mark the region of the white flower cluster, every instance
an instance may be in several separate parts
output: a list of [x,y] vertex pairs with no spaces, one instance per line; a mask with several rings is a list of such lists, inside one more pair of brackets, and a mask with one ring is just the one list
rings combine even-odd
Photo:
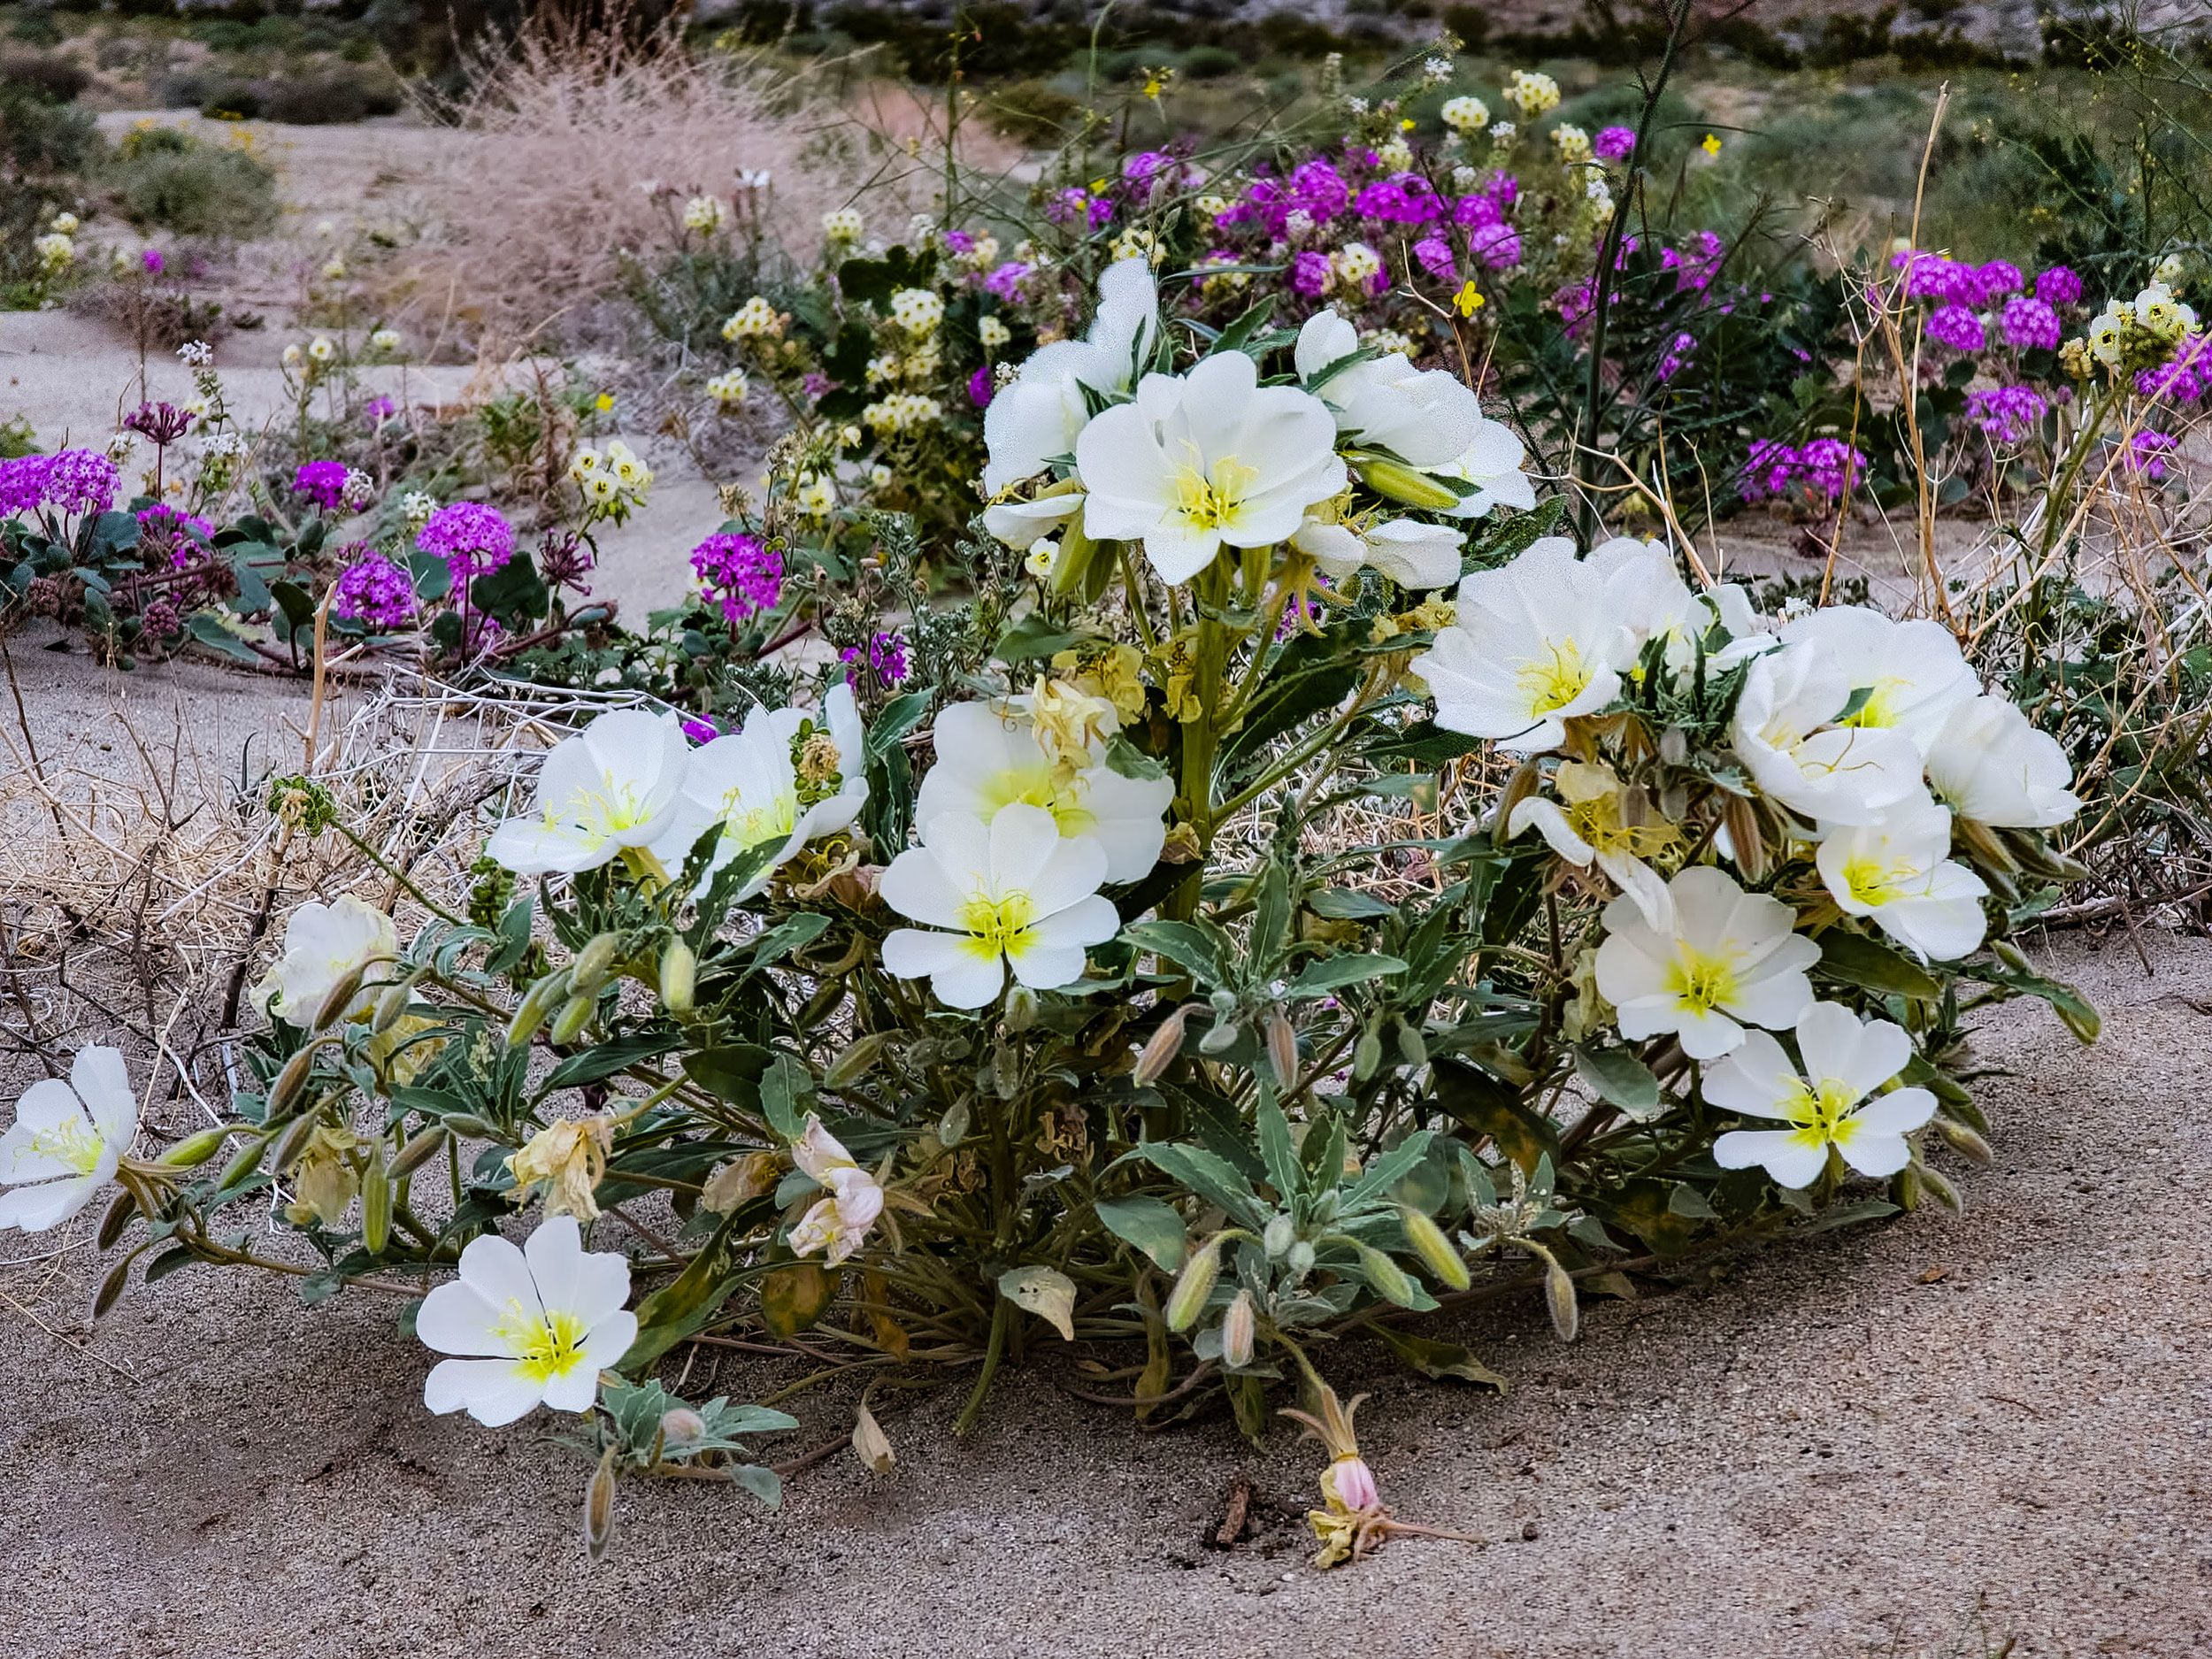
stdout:
[[749,380],[741,370],[733,368],[710,379],[703,388],[718,408],[726,411],[741,405],[749,393]]
[[681,224],[687,230],[710,235],[719,231],[726,221],[729,210],[721,199],[711,195],[698,195],[688,199],[682,209]]
[[907,288],[892,293],[888,303],[892,319],[910,335],[920,338],[934,334],[942,321],[945,311],[944,301],[933,289]]
[[622,440],[609,440],[603,452],[588,447],[579,450],[572,460],[567,474],[581,492],[588,518],[611,518],[619,522],[644,504],[655,477],[652,472]]
[[1585,129],[1569,123],[1563,122],[1554,127],[1550,134],[1550,140],[1561,162],[1570,167],[1589,162],[1593,154],[1591,139]]
[[1472,137],[1483,132],[1490,123],[1490,111],[1482,99],[1470,95],[1462,95],[1445,101],[1440,112],[1440,118],[1448,129],[1463,137]]
[[2192,307],[2176,298],[2169,285],[2155,280],[2139,293],[2132,302],[2112,298],[2089,326],[2086,337],[2089,354],[2108,365],[2117,365],[2127,353],[2131,334],[2149,336],[2153,342],[2168,346],[2178,344],[2196,331],[2199,318]]
[[942,408],[938,400],[920,393],[897,392],[866,406],[861,413],[864,423],[880,438],[909,434],[937,424],[942,418]]
[[864,218],[858,210],[850,206],[830,211],[823,215],[822,227],[826,238],[835,243],[855,243],[860,240],[864,231]]
[[739,310],[725,321],[721,332],[724,339],[733,343],[744,340],[781,337],[786,321],[766,297],[756,295],[749,297]]

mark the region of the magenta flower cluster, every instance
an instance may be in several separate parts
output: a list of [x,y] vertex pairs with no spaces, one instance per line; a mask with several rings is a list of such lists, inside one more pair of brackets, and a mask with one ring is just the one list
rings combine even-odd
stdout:
[[2016,350],[2057,349],[2062,334],[2062,325],[2053,303],[2038,297],[2024,295],[2008,299],[2001,316],[2001,326],[2008,343]]
[[2000,259],[1978,265],[1932,252],[1907,249],[1892,257],[1891,266],[1905,272],[1905,290],[1909,297],[1930,299],[1968,307],[1987,306],[2022,288],[2025,280],[2018,266]]
[[1750,448],[1739,487],[1741,498],[1749,503],[1764,497],[1815,498],[1832,503],[1840,499],[1863,477],[1868,457],[1843,441],[1824,437],[1796,448],[1774,440],[1756,440]]
[[1965,303],[1953,303],[1941,305],[1929,314],[1924,326],[1926,335],[1938,343],[1962,353],[1980,351],[1987,342],[1983,324],[1974,311]]
[[709,537],[694,549],[689,558],[705,598],[718,605],[725,619],[733,626],[773,608],[780,598],[785,567],[780,553],[764,545],[757,538],[747,534],[718,534]]
[[2151,482],[2162,482],[2170,475],[2169,457],[2177,448],[2177,440],[2170,434],[2147,430],[2136,433],[2129,442],[2128,458],[2131,470]]
[[864,663],[879,685],[893,688],[903,683],[910,672],[907,644],[902,635],[895,631],[882,631],[872,635],[864,653],[857,647],[847,647],[840,651],[840,660],[850,666],[860,666]]
[[409,625],[415,616],[415,595],[410,573],[384,554],[357,543],[354,560],[343,568],[334,585],[333,612],[340,618],[374,630],[394,630]]
[[2212,389],[2212,335],[2193,334],[2183,339],[2170,360],[2137,373],[2134,384],[2139,395],[2176,405],[2204,399]]
[[2042,393],[2024,384],[1976,390],[1968,394],[1967,416],[1982,432],[1999,443],[2010,445],[2024,442],[2039,427],[2050,405]]
[[488,504],[457,501],[432,512],[416,538],[419,550],[445,561],[456,583],[502,568],[514,555],[514,531],[502,515]]
[[342,503],[348,470],[342,463],[326,459],[304,463],[297,469],[292,486],[294,492],[306,498],[326,511],[336,511]]
[[104,513],[112,508],[120,486],[120,474],[115,464],[99,451],[78,449],[0,460],[0,517],[43,511],[65,515]]
[[1627,159],[1633,151],[1635,145],[1635,134],[1632,129],[1619,126],[1611,126],[1601,129],[1592,139],[1592,152],[1598,160],[1609,164]]

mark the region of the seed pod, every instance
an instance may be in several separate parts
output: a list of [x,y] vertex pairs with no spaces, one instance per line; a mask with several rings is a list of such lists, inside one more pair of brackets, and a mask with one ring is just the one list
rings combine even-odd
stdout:
[[595,1010],[596,1000],[595,996],[580,993],[570,997],[560,1008],[548,1028],[548,1041],[557,1045],[565,1045],[573,1041],[581,1033]]
[[137,1212],[134,1196],[127,1189],[119,1192],[103,1217],[96,1236],[96,1248],[104,1250],[113,1246]]
[[365,963],[340,979],[326,995],[314,1015],[312,1030],[322,1031],[336,1024],[343,1018],[353,1001],[359,994],[368,964]]
[[871,1071],[889,1041],[891,1033],[877,1032],[858,1036],[833,1056],[824,1075],[824,1087],[834,1089],[848,1087]]
[[566,971],[558,971],[538,979],[528,989],[512,1014],[506,1035],[508,1048],[517,1049],[529,1043],[555,1005],[568,995],[569,976]]
[[384,1154],[381,1140],[373,1141],[361,1179],[362,1223],[362,1245],[373,1256],[380,1256],[388,1244],[393,1210],[392,1180]]
[[1938,1131],[1948,1143],[1976,1164],[1985,1167],[1992,1164],[1993,1156],[1988,1142],[1971,1128],[1946,1117],[1939,1117],[1934,1121]]
[[447,1125],[441,1123],[430,1125],[404,1144],[391,1162],[389,1173],[395,1181],[410,1176],[440,1150],[450,1137]]
[[218,1183],[218,1193],[226,1192],[243,1184],[258,1167],[271,1145],[272,1136],[265,1133],[250,1141],[235,1154],[226,1166]]
[[165,1166],[182,1168],[196,1167],[211,1159],[221,1148],[226,1140],[234,1131],[232,1125],[214,1125],[198,1132],[176,1143],[161,1156],[159,1162]]
[[1493,845],[1502,848],[1511,840],[1510,822],[1515,810],[1522,802],[1535,794],[1540,785],[1542,773],[1539,762],[1532,757],[1523,762],[1512,775],[1498,801],[1492,826]]
[[622,941],[622,934],[611,931],[594,935],[578,953],[570,969],[572,985],[575,994],[583,995],[596,991],[608,976]]
[[1723,810],[1723,820],[1734,859],[1747,881],[1756,882],[1763,879],[1768,867],[1768,852],[1762,818],[1755,803],[1747,798],[1732,795],[1726,797]]
[[1396,1026],[1397,1041],[1401,1055],[1408,1066],[1417,1069],[1426,1064],[1428,1055],[1425,1038],[1421,1031],[1411,1023],[1401,1020]]
[[844,999],[848,988],[842,978],[826,982],[802,1009],[796,1021],[796,1029],[813,1032],[821,1028]]
[[1268,1221],[1263,1234],[1263,1245],[1270,1260],[1281,1260],[1296,1240],[1295,1223],[1289,1214],[1279,1211]]
[[1557,1334],[1563,1341],[1572,1342],[1578,1333],[1578,1299],[1574,1281],[1559,1262],[1547,1251],[1545,1294],[1548,1311]]
[[1250,1290],[1240,1288],[1228,1309],[1222,1327],[1223,1360],[1232,1370],[1240,1370],[1251,1364],[1254,1356],[1256,1323],[1256,1311]]
[[1146,1043],[1140,1054],[1134,1071],[1134,1080],[1141,1086],[1149,1086],[1164,1075],[1179,1055],[1192,1004],[1184,1004],[1171,1011]]
[[616,1463],[618,1448],[610,1444],[588,1483],[582,1518],[583,1535],[588,1558],[595,1563],[603,1558],[611,1542],[614,1523],[614,1506],[617,1489]]
[[1386,1253],[1363,1243],[1357,1243],[1362,1272],[1372,1288],[1386,1300],[1399,1306],[1412,1307],[1419,1299],[1412,1279]]
[[129,1269],[137,1256],[134,1251],[116,1263],[104,1277],[96,1294],[90,1310],[90,1317],[96,1321],[110,1310],[127,1287]]
[[1017,983],[1009,991],[1006,996],[1002,1022],[1004,1031],[1010,1034],[1019,1034],[1027,1031],[1033,1025],[1038,1010],[1037,994],[1030,987]]
[[1433,511],[1455,506],[1460,497],[1440,482],[1400,462],[1376,457],[1356,464],[1361,478],[1379,495],[1405,505]]
[[475,1114],[456,1113],[446,1116],[443,1126],[454,1135],[480,1139],[500,1141],[505,1139],[498,1126]]
[[1219,1274],[1221,1241],[1218,1236],[1210,1240],[1187,1262],[1174,1283],[1164,1312],[1169,1329],[1179,1333],[1187,1331],[1198,1320]]
[[658,972],[661,1000],[670,1013],[679,1019],[687,1019],[695,1010],[696,955],[682,937],[671,937],[661,956]]
[[290,1122],[277,1139],[274,1148],[276,1168],[280,1171],[289,1170],[304,1152],[307,1141],[321,1120],[320,1108],[302,1114]]
[[1269,1064],[1279,1087],[1286,1091],[1294,1087],[1298,1071],[1298,1046],[1294,1028],[1280,1009],[1270,1007],[1264,1018],[1263,1026]]
[[1447,1234],[1430,1216],[1409,1205],[1401,1210],[1402,1225],[1409,1244],[1432,1275],[1453,1290],[1466,1290],[1471,1283],[1471,1273],[1461,1253],[1454,1247]]
[[298,1097],[303,1090],[313,1066],[316,1045],[311,1042],[293,1055],[280,1071],[267,1098],[267,1117],[271,1121],[288,1116],[296,1105]]

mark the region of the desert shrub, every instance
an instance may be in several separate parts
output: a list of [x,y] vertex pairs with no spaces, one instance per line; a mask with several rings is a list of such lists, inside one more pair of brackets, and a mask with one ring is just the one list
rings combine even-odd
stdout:
[[1033,143],[1056,143],[1066,135],[1082,107],[1080,99],[1042,81],[1028,80],[1002,84],[983,94],[985,116],[998,130],[1018,141]]
[[1198,81],[1214,80],[1235,74],[1244,69],[1244,62],[1235,52],[1225,47],[1213,45],[1201,45],[1191,49],[1183,55],[1182,72]]
[[385,73],[333,69],[256,78],[220,77],[201,82],[196,91],[202,113],[256,119],[297,125],[343,124],[397,112],[404,102],[403,88]]
[[76,98],[89,82],[89,75],[73,59],[54,54],[9,50],[0,51],[0,84],[27,88],[55,103],[66,104]]
[[103,174],[124,213],[134,223],[191,236],[246,238],[261,233],[275,222],[279,209],[274,173],[267,165],[242,147],[196,141],[173,129],[165,129],[173,135],[125,142]]

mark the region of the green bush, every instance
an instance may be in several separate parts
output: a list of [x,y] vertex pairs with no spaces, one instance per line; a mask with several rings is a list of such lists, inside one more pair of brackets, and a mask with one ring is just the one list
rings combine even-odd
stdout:
[[1202,45],[1192,49],[1184,55],[1182,71],[1194,80],[1203,81],[1223,78],[1236,73],[1242,66],[1242,59],[1234,52],[1225,47],[1211,45]]
[[61,104],[70,103],[82,92],[89,81],[88,73],[71,59],[49,53],[12,50],[0,53],[0,83],[25,88]]
[[111,165],[109,180],[125,214],[136,225],[158,227],[179,234],[243,238],[257,234],[274,223],[278,211],[274,174],[267,165],[242,150],[188,142],[182,149],[165,144],[138,144]]

